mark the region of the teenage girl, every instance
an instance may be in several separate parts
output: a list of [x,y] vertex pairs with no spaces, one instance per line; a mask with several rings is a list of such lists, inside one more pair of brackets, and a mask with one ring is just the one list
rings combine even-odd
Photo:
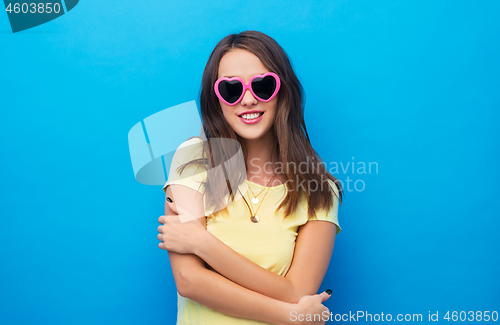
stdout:
[[[342,200],[342,189],[336,178],[329,174],[310,142],[304,121],[303,89],[284,50],[268,35],[256,31],[247,31],[225,37],[215,47],[206,65],[202,79],[200,101],[204,138],[194,137],[184,142],[176,151],[170,170],[169,179],[163,188],[166,194],[165,215],[159,218],[159,248],[167,250],[178,293],[177,324],[324,324],[329,316],[329,310],[322,303],[330,297],[331,289],[316,295],[326,273],[332,253],[336,234],[340,231],[337,215],[338,205]],[[207,181],[208,170],[219,170],[230,155],[222,152],[231,147],[231,143],[219,145],[219,154],[214,139],[231,139],[240,146],[246,174],[242,180],[229,170],[222,179],[235,180],[222,191],[221,183]],[[213,205],[228,193],[232,199],[219,206]],[[207,206],[219,207],[211,210]]]

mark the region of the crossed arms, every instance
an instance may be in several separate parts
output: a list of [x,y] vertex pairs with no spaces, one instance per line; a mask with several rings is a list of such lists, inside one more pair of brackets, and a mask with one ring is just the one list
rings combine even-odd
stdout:
[[[195,245],[194,254],[180,254],[169,249],[168,253],[174,278],[179,294],[215,310],[233,316],[258,320],[278,324],[298,323],[290,321],[290,311],[303,308],[297,304],[302,297],[316,294],[326,273],[333,250],[337,225],[327,221],[313,220],[299,227],[293,259],[288,273],[283,277],[254,263],[233,250],[207,231],[202,232],[201,245]],[[167,187],[167,196],[174,198],[175,205],[189,211],[206,228],[202,194],[186,186],[173,184]],[[165,215],[175,215],[177,211],[172,210],[166,200],[165,207]],[[207,263],[220,274],[207,269]]]

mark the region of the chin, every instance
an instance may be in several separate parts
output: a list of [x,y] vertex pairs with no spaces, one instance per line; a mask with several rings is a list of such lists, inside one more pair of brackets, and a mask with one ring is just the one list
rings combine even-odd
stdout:
[[261,126],[258,127],[254,126],[249,126],[251,127],[238,125],[237,127],[233,127],[233,129],[237,135],[238,134],[241,138],[248,140],[255,140],[260,138],[264,136],[269,130]]
[[260,138],[266,133],[261,130],[257,131],[244,130],[238,129],[239,130],[235,130],[235,133],[239,135],[242,138],[248,140],[255,140]]

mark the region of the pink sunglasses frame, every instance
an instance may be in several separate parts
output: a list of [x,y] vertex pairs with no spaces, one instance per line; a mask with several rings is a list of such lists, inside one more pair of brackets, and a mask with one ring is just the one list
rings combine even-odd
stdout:
[[[214,85],[214,89],[216,94],[218,98],[226,104],[232,106],[237,104],[243,98],[248,88],[254,97],[260,101],[267,102],[273,99],[279,91],[281,83],[280,79],[278,75],[272,72],[268,72],[263,74],[259,74],[252,76],[247,85],[242,78],[238,77],[232,77],[230,78],[226,77],[222,77],[217,80]],[[262,78],[268,76],[273,76],[276,81],[276,88],[274,92],[269,99],[265,100],[256,95],[251,87],[252,81],[256,78],[262,77]],[[219,82],[226,80],[230,81],[233,80],[237,80],[241,82],[243,86],[243,90],[241,96],[234,103],[230,103],[225,100],[221,95],[218,89]]]

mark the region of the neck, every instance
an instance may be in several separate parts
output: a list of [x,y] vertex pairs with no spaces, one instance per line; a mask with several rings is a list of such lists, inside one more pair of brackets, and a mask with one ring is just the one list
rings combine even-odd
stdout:
[[[239,140],[243,143],[247,150],[247,179],[252,182],[267,186],[269,182],[274,175],[276,170],[276,160],[277,158],[276,153],[273,152],[275,144],[274,133],[272,129],[262,137],[257,139],[244,139],[242,138]],[[269,185],[273,187],[273,184]]]

